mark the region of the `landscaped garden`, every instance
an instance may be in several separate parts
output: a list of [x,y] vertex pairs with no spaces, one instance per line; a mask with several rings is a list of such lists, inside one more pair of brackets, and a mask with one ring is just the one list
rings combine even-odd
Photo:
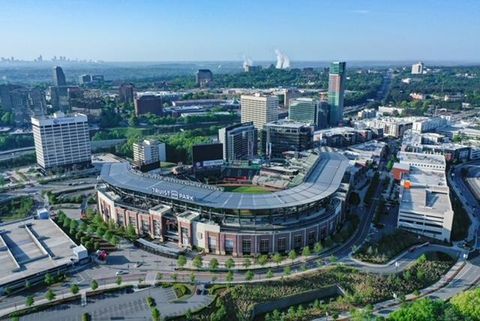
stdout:
[[216,306],[202,311],[196,314],[192,320],[212,320],[220,307],[225,314],[224,319],[233,321],[250,320],[252,311],[256,304],[278,299],[331,285],[337,285],[344,289],[346,294],[329,302],[316,301],[290,308],[286,311],[273,311],[263,316],[259,320],[281,321],[309,320],[315,317],[325,316],[326,311],[332,315],[385,300],[392,299],[393,292],[400,298],[408,294],[432,284],[438,280],[450,267],[453,263],[453,259],[446,255],[439,253],[430,253],[419,258],[416,263],[403,272],[386,276],[361,272],[355,269],[343,266],[337,266],[325,269],[306,275],[258,284],[247,284],[227,287],[219,290]]
[[34,205],[34,200],[30,197],[24,196],[9,200],[0,204],[0,222],[5,222],[22,219],[29,216],[33,214],[32,212]]
[[385,235],[377,241],[373,241],[365,242],[354,254],[354,258],[366,262],[377,264],[383,264],[388,262],[396,256],[413,246],[413,245],[420,244],[430,241],[431,239],[403,230],[397,229],[394,233]]

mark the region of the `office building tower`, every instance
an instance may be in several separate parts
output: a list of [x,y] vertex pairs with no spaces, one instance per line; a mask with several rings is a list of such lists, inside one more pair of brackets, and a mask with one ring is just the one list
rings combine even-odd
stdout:
[[39,88],[34,88],[29,91],[29,102],[32,116],[42,116],[46,114],[47,112],[47,106],[46,102],[45,93],[43,89]]
[[253,122],[255,128],[259,130],[262,129],[265,124],[274,121],[278,120],[278,97],[275,95],[262,95],[258,93],[254,95],[241,95],[241,123]]
[[137,116],[143,114],[150,113],[161,116],[163,113],[163,99],[161,95],[159,95],[148,93],[138,95],[135,99],[134,103],[135,109],[135,113]]
[[61,167],[82,167],[91,165],[91,147],[87,115],[75,114],[67,116],[62,113],[56,113],[52,116],[31,117],[37,162],[43,171],[54,170]]
[[66,86],[60,87],[52,86],[50,87],[49,88],[50,98],[50,102],[52,106],[55,111],[59,111],[64,113],[68,113],[70,110],[69,98],[68,93],[68,87]]
[[265,153],[269,158],[278,158],[283,157],[283,152],[292,151],[298,152],[310,149],[313,147],[313,126],[309,126],[304,123],[287,120],[280,120],[268,123],[264,126],[265,140],[266,140],[265,147],[266,148]]
[[330,67],[329,74],[328,101],[330,106],[329,119],[329,126],[336,126],[343,121],[344,96],[345,84],[346,62],[333,62]]
[[199,69],[196,73],[196,82],[197,86],[202,87],[208,87],[213,81],[213,76],[212,72],[208,69]]
[[79,76],[79,84],[82,85],[88,84],[92,82],[92,78],[91,75],[87,74],[82,74],[84,75]]
[[133,103],[134,99],[134,85],[130,83],[123,83],[119,88],[119,102],[124,103]]
[[284,99],[283,104],[285,108],[289,108],[290,104],[290,101],[293,99],[301,97],[301,93],[299,90],[295,89],[285,89],[284,92]]
[[166,161],[166,148],[165,143],[160,143],[155,140],[144,140],[141,142],[137,142],[133,144],[133,153],[134,163],[142,170],[151,170],[160,167],[160,162]]
[[423,62],[419,62],[417,63],[412,65],[411,70],[411,74],[414,75],[423,74],[424,70],[424,64]]
[[66,80],[65,75],[62,68],[59,66],[55,66],[53,69],[53,82],[56,87],[66,86]]
[[253,122],[247,122],[249,123],[238,124],[219,129],[219,140],[223,145],[223,159],[228,162],[239,160],[252,160],[257,154],[257,130],[254,126]]
[[290,100],[289,115],[289,119],[293,121],[306,123],[307,124],[313,125],[317,128],[325,128],[327,123],[328,118],[327,110],[328,112],[328,104],[315,99],[309,98],[299,98]]
[[15,122],[16,126],[22,126],[26,123],[28,123],[28,119],[30,115],[29,91],[29,90],[23,87],[19,87],[10,91],[11,111],[13,115]]

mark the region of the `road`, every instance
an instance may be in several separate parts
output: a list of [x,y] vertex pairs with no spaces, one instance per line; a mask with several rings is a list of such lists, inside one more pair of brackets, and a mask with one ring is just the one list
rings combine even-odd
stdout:
[[480,160],[467,163],[458,165],[451,169],[447,176],[449,184],[453,189],[458,198],[462,203],[463,207],[466,211],[472,223],[470,227],[467,239],[469,241],[474,241],[475,248],[480,249],[480,228],[479,224],[480,218],[480,206],[479,202],[465,182],[465,178],[462,174],[462,169],[465,168],[467,174],[472,167],[480,171]]

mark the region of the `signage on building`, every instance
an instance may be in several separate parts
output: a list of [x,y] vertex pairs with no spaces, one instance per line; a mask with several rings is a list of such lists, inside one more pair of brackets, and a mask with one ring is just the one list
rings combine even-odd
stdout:
[[152,187],[152,192],[158,195],[168,197],[174,199],[179,199],[191,201],[194,201],[194,196],[179,192],[176,190],[166,190]]

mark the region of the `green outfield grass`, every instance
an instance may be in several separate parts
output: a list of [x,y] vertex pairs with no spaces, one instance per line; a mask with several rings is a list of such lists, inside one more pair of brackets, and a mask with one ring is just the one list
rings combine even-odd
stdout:
[[250,185],[246,186],[225,186],[225,191],[240,193],[251,194],[260,194],[271,193],[272,191],[262,186]]

